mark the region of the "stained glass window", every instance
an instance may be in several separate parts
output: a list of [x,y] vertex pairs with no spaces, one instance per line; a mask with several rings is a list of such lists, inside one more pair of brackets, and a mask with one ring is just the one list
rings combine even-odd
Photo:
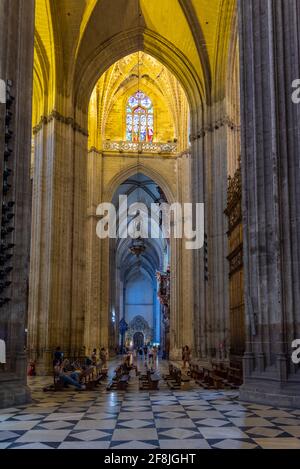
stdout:
[[127,103],[126,110],[126,140],[134,142],[152,142],[154,133],[153,128],[154,123],[153,116],[153,107],[152,102],[149,97],[142,92],[138,91],[129,98]]

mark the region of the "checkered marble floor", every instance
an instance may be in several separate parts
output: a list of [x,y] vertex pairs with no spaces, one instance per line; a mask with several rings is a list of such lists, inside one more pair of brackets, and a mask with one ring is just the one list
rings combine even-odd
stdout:
[[55,393],[43,393],[42,387],[50,378],[31,378],[29,384],[32,389],[33,403],[26,405],[0,410],[0,449],[50,449],[87,449],[91,448],[98,449],[120,448],[133,449],[151,449],[158,448],[167,449],[244,448],[248,449],[263,448],[300,448],[300,410],[290,410],[264,405],[247,404],[239,401],[235,391],[216,392],[202,390],[195,385],[186,390],[170,391],[163,382],[159,391],[138,391],[138,379],[132,375],[127,392],[106,392],[104,383],[95,391],[76,392],[70,389]]

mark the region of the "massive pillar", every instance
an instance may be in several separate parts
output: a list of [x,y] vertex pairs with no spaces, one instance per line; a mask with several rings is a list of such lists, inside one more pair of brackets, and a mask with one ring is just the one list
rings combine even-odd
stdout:
[[[2,217],[1,230],[1,256],[13,255],[7,262],[1,258],[1,298],[11,299],[0,308],[0,338],[6,342],[7,357],[5,365],[0,365],[0,407],[7,407],[25,402],[31,397],[26,384],[26,367],[25,334],[27,306],[31,200],[30,169],[31,141],[31,118],[34,22],[34,0],[0,0],[0,80],[11,80],[11,93],[15,99],[10,108],[12,115],[8,125],[13,134],[7,146],[12,150],[4,164],[5,140],[4,125],[0,127],[0,153],[1,167],[11,171],[7,180],[10,187],[7,193],[2,192],[2,170],[1,174],[1,191],[4,204],[16,202],[12,210],[15,216],[8,225],[15,230],[5,234],[7,223]],[[0,104],[0,120],[3,125],[8,102]],[[6,271],[6,267],[12,267],[12,272]],[[5,250],[8,245],[14,245],[11,249]],[[1,213],[3,207],[1,202]]]
[[[206,308],[207,302],[207,283],[204,274],[204,249],[199,250],[194,250],[192,254],[193,258],[193,263],[194,285],[197,286],[194,290],[193,294],[194,320],[194,341],[195,345],[194,352],[195,356],[203,358],[207,356],[208,345],[207,340],[206,320],[207,314]],[[204,176],[205,168],[205,153],[203,135],[200,130],[196,131],[203,126],[201,119],[197,119],[197,113],[194,111],[191,116],[191,121],[194,125],[191,137],[191,151],[192,159],[191,163],[192,169],[192,189],[193,203],[205,203],[205,180]],[[206,206],[205,208],[205,218],[206,216]],[[198,120],[200,121],[198,125]],[[206,220],[205,227],[206,229]]]
[[[228,308],[228,287],[227,242],[226,235],[227,225],[224,210],[226,206],[227,174],[227,146],[229,121],[226,117],[225,101],[223,100],[210,106],[206,106],[202,124],[192,137],[192,151],[193,197],[194,202],[201,202],[205,204],[205,247],[193,253],[194,259],[195,285],[198,285],[194,292],[195,329],[195,355],[202,359],[227,359],[229,343]],[[226,357],[224,355],[222,346],[226,349]]]
[[43,117],[40,124],[34,129],[35,137],[35,172],[33,182],[33,205],[30,280],[28,335],[29,352],[37,362],[39,372],[50,370],[53,351],[59,345],[69,357],[82,355],[85,308],[85,286],[84,282],[85,268],[86,179],[87,134],[72,118],[64,116],[54,110],[49,116]]
[[[192,272],[193,250],[186,248],[186,238],[178,239],[171,237],[170,248],[170,266],[171,270],[170,277],[170,323],[169,327],[170,345],[170,358],[176,360],[181,360],[182,354],[182,348],[187,344],[194,352],[195,346],[195,340],[193,314],[193,289]],[[192,176],[190,167],[191,163],[191,156],[188,150],[182,154],[177,160],[176,170],[177,172],[176,191],[177,201],[182,204],[191,202],[191,186]],[[185,222],[188,216],[185,214]]]
[[242,173],[245,287],[246,318],[247,326],[246,352],[244,358],[244,384],[241,390],[241,398],[250,401],[265,402],[273,405],[300,406],[300,369],[291,362],[292,340],[300,337],[300,315],[299,311],[300,291],[300,194],[299,190],[300,170],[299,166],[300,136],[299,127],[300,105],[292,102],[292,81],[299,78],[300,62],[300,5],[298,0],[239,0],[241,66]]
[[[93,148],[88,152],[88,186],[87,190],[88,212],[86,224],[86,239],[87,249],[86,253],[87,257],[86,266],[87,277],[86,281],[87,291],[87,298],[85,318],[85,330],[84,343],[87,353],[91,352],[93,348],[107,347],[108,343],[105,336],[105,340],[103,343],[103,335],[106,334],[105,326],[102,327],[101,319],[105,313],[101,307],[102,294],[101,287],[102,257],[105,241],[101,240],[97,237],[96,230],[97,224],[99,219],[96,215],[97,206],[102,202],[102,168],[103,158],[102,153]],[[102,337],[100,332],[103,329]]]

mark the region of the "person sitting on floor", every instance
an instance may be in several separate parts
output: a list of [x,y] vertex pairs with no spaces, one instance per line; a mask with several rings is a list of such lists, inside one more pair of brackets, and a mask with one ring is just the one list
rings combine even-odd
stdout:
[[54,371],[65,386],[71,385],[75,387],[77,389],[81,391],[87,388],[86,387],[86,386],[80,383],[80,377],[81,373],[80,371],[76,371],[68,372],[67,369],[69,362],[68,360],[64,360],[61,364],[58,361],[54,367]]

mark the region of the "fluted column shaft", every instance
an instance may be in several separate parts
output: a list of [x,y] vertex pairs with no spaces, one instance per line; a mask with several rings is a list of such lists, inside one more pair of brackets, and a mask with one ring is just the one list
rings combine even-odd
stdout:
[[[7,279],[12,282],[10,287],[6,289],[1,295],[12,300],[0,309],[0,338],[5,340],[7,352],[7,362],[5,367],[1,366],[0,375],[0,407],[8,407],[22,403],[29,399],[30,394],[26,384],[26,355],[24,351],[27,306],[30,233],[31,190],[30,177],[32,81],[34,35],[34,0],[0,0],[0,79],[13,81],[11,91],[15,99],[12,106],[12,119],[10,127],[13,133],[10,145],[12,152],[7,162],[8,168],[12,170],[8,181],[11,186],[5,200],[16,202],[13,209],[14,215],[12,224],[14,228],[11,239],[7,238],[3,241],[15,244],[10,252],[14,254],[7,265],[13,268]],[[0,159],[4,162],[4,128],[0,130]],[[1,103],[0,108],[1,117],[0,121],[3,122],[5,109],[5,105]]]
[[299,255],[300,218],[299,213],[299,149],[300,144],[299,125],[299,107],[291,99],[293,79],[299,78],[300,3],[296,0],[279,1],[239,0],[239,9],[241,61],[241,113],[242,135],[243,212],[245,284],[245,297],[247,326],[247,343],[245,359],[245,382],[241,395],[248,399],[267,400],[266,394],[270,388],[280,397],[287,394],[291,397],[285,403],[296,405],[296,399],[289,389],[288,380],[291,386],[300,381],[291,362],[291,342],[299,333],[300,266]]

